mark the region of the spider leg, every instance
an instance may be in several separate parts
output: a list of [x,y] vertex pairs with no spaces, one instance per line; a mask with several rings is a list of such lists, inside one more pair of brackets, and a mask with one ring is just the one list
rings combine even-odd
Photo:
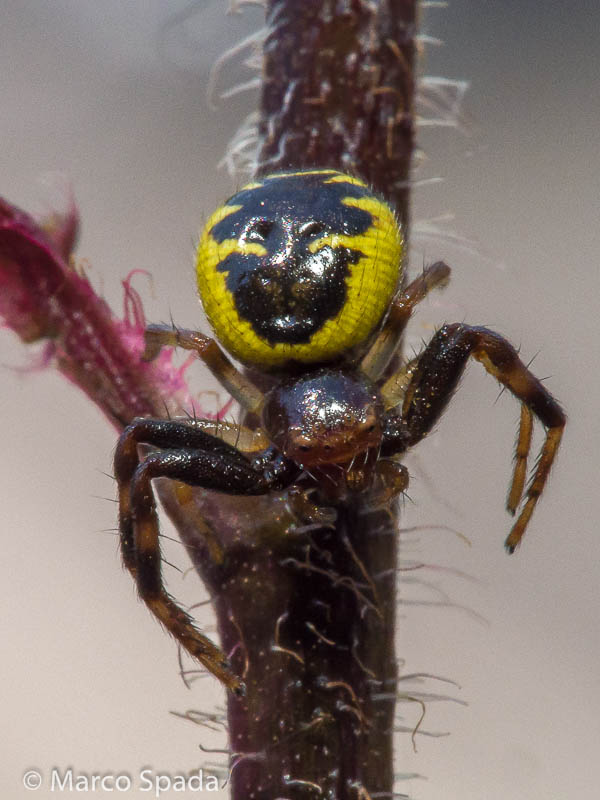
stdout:
[[[140,418],[133,421],[122,433],[117,446],[114,460],[115,474],[119,489],[120,526],[121,534],[121,550],[125,566],[134,574],[136,567],[134,555],[133,526],[130,498],[131,481],[139,463],[138,444],[144,443],[156,447],[179,447],[187,449],[196,449],[200,448],[228,453],[233,458],[237,456],[242,457],[235,448],[206,432],[203,427],[214,427],[217,422],[204,420],[188,420],[184,421]],[[221,431],[227,430],[221,422]]]
[[374,509],[379,508],[388,508],[390,503],[401,493],[407,489],[409,485],[409,475],[408,470],[404,465],[399,462],[389,458],[382,458],[377,462],[376,471],[376,479],[374,487],[369,496],[369,507]]
[[[254,466],[244,454],[231,445],[207,433],[197,421],[154,420],[142,418],[136,420],[125,429],[119,440],[115,456],[115,473],[119,489],[119,521],[121,550],[124,563],[134,578],[140,595],[152,613],[189,653],[199,661],[228,688],[239,695],[243,690],[242,682],[231,672],[224,654],[194,626],[192,619],[167,592],[162,581],[158,521],[151,480],[158,477],[168,477],[187,485],[241,494],[262,494],[286,482],[287,474],[264,475],[260,467]],[[178,448],[151,453],[140,463],[137,450],[140,443],[163,448]],[[208,535],[207,545],[212,555],[215,551]],[[268,461],[268,453],[255,456]]]
[[171,417],[171,420],[182,423],[190,428],[203,431],[246,454],[266,449],[269,444],[268,436],[260,429],[253,430],[239,423],[218,419],[209,419],[178,416],[180,417]]
[[330,526],[334,529],[337,516],[337,512],[333,507],[316,504],[312,500],[309,493],[302,486],[296,485],[291,487],[287,494],[288,502],[291,510],[298,519],[306,523],[322,525],[324,527]]
[[[520,543],[538,500],[544,488],[561,440],[566,418],[559,404],[523,363],[514,347],[504,338],[488,329],[456,323],[444,326],[438,331],[413,367],[411,380],[405,391],[400,421],[391,426],[390,441],[396,436],[396,449],[410,447],[427,435],[442,414],[456,387],[467,362],[471,356],[482,363],[485,368],[521,402],[522,408],[514,471],[507,503],[508,511],[514,513],[522,498],[525,481],[527,459],[531,444],[532,413],[546,427],[546,437],[529,486],[525,494],[525,503],[505,543],[507,550],[512,553]],[[381,389],[387,407],[392,399],[397,377],[392,376]]]
[[381,390],[385,405],[386,410],[396,407],[401,404],[403,399],[419,364],[420,354],[406,363],[396,372],[391,375],[382,385]]
[[263,403],[263,395],[255,385],[236,368],[213,339],[195,331],[180,329],[166,325],[151,325],[146,328],[145,337],[146,346],[143,356],[144,360],[152,360],[157,357],[164,346],[177,347],[194,351],[198,356],[208,367],[221,384],[236,401],[248,412],[259,413]]
[[532,433],[533,429],[533,418],[531,409],[522,402],[518,437],[515,452],[515,463],[512,480],[507,500],[507,510],[514,515],[522,497],[527,474],[527,462],[531,446]]
[[394,299],[387,318],[380,332],[361,362],[360,366],[363,373],[373,380],[377,380],[384,372],[391,358],[397,350],[398,343],[416,305],[423,300],[432,289],[441,288],[447,284],[450,274],[450,269],[445,263],[440,261],[424,269],[421,275],[412,282]]

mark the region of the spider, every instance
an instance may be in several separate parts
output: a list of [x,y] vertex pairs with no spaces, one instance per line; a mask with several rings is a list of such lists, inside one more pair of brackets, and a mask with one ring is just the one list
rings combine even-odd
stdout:
[[[195,627],[192,619],[167,592],[162,581],[158,521],[151,481],[166,477],[187,485],[234,495],[259,495],[286,491],[298,517],[323,522],[347,498],[362,493],[370,505],[386,504],[408,486],[408,473],[399,458],[431,431],[448,403],[470,356],[476,360],[520,401],[521,411],[514,469],[506,506],[512,515],[524,502],[505,544],[511,554],[519,545],[549,474],[560,443],[566,417],[557,402],[520,359],[516,350],[505,338],[486,328],[457,323],[441,326],[421,354],[399,367],[395,362],[398,343],[414,308],[431,290],[447,284],[451,270],[442,261],[434,264],[402,290],[403,238],[392,209],[359,179],[328,168],[271,174],[241,189],[209,218],[198,245],[197,270],[200,298],[217,338],[236,359],[259,374],[263,392],[248,374],[238,370],[214,340],[198,332],[154,324],[147,329],[145,359],[154,358],[165,345],[194,351],[246,412],[247,426],[199,419],[135,419],[121,434],[114,457],[118,488],[121,555],[147,607],[179,643],[229,689],[240,695],[245,687],[221,651]],[[534,414],[546,429],[546,437],[528,489],[525,485]],[[142,444],[152,448],[143,459],[137,449]]]

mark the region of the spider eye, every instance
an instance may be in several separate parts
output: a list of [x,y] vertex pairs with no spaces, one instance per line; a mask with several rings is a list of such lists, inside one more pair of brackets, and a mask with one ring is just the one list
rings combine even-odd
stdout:
[[299,448],[300,451],[305,452],[309,452],[311,448],[309,445],[300,445]]

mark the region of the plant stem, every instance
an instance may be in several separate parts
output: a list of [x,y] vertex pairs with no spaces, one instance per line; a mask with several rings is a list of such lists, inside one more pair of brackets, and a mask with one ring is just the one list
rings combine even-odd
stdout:
[[[229,697],[233,800],[325,797],[340,800],[393,796],[393,736],[397,674],[394,650],[398,509],[368,510],[368,499],[338,506],[335,527],[318,529],[305,536],[287,519],[274,520],[271,508],[264,511],[264,525],[248,518],[253,535],[236,536],[237,514],[231,519],[216,509],[221,539],[231,541],[223,568],[208,568],[195,549],[197,566],[214,591],[222,644],[244,676],[248,692],[244,699]],[[332,167],[364,177],[395,206],[405,231],[408,221],[408,185],[413,136],[415,2],[305,1],[301,3],[279,0],[268,5],[261,102],[259,175],[283,169]]]

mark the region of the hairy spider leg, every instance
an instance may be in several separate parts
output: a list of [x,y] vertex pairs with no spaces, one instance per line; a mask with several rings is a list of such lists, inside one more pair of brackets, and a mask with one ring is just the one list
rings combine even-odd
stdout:
[[399,462],[392,459],[382,459],[378,461],[376,469],[376,483],[369,497],[369,506],[374,509],[379,508],[386,508],[396,497],[407,489],[409,485],[409,473],[407,468]]
[[442,288],[448,283],[451,271],[449,266],[440,261],[428,267],[395,298],[391,306],[386,321],[360,364],[361,371],[372,380],[377,380],[383,374],[398,346],[399,341],[416,305],[420,302],[435,288]]
[[[411,447],[426,436],[443,412],[453,393],[470,356],[481,362],[485,368],[521,402],[522,408],[514,471],[507,504],[509,512],[514,513],[522,498],[525,480],[527,459],[531,444],[531,413],[535,415],[546,428],[546,437],[526,495],[525,503],[505,543],[507,550],[512,554],[521,541],[536,504],[543,490],[558,449],[566,421],[566,417],[559,404],[523,363],[514,347],[500,335],[486,328],[456,323],[444,325],[435,335],[418,359],[411,381],[405,392],[401,416],[402,435],[405,447]],[[395,383],[393,375],[386,385]],[[381,392],[386,402],[385,385]]]
[[401,405],[415,373],[419,363],[420,356],[419,354],[405,364],[396,372],[391,375],[381,386],[381,392],[386,411],[390,409],[396,408]]
[[533,415],[531,409],[522,402],[519,429],[514,457],[515,463],[512,482],[509,491],[507,499],[507,510],[514,515],[522,497],[527,474],[527,462],[531,446],[533,427]]
[[263,395],[255,385],[237,369],[213,339],[195,331],[179,329],[173,326],[163,325],[151,325],[146,328],[145,335],[145,350],[143,356],[143,360],[152,360],[157,357],[161,349],[166,346],[177,347],[195,352],[234,399],[248,412],[259,414],[264,401]]
[[[258,429],[254,431],[238,423],[225,421],[219,419],[211,420],[186,416],[188,417],[171,418],[216,437],[246,454],[253,453],[266,449],[269,445],[268,439],[262,430]],[[196,529],[204,540],[209,552],[209,556],[215,564],[222,564],[224,559],[224,552],[220,540],[201,512],[196,502],[196,496],[193,488],[181,482],[176,482],[174,490],[178,504],[184,509],[188,519],[192,520]]]
[[[199,486],[232,493],[259,494],[270,490],[273,486],[236,448],[202,430],[205,425],[215,425],[214,421],[193,421],[157,420],[141,418],[133,421],[122,433],[115,454],[115,473],[119,490],[119,521],[121,550],[124,563],[134,578],[141,597],[154,615],[188,652],[199,661],[228,688],[238,694],[243,692],[242,682],[232,672],[222,651],[194,627],[192,619],[167,592],[162,581],[158,521],[151,481],[155,477],[169,477],[191,486]],[[179,448],[152,453],[140,463],[137,445],[142,443],[157,447]]]
[[219,439],[246,454],[252,453],[266,449],[269,445],[269,440],[265,432],[259,429],[253,430],[239,423],[220,419],[207,419],[194,417],[190,415],[170,417],[171,420],[204,432]]

